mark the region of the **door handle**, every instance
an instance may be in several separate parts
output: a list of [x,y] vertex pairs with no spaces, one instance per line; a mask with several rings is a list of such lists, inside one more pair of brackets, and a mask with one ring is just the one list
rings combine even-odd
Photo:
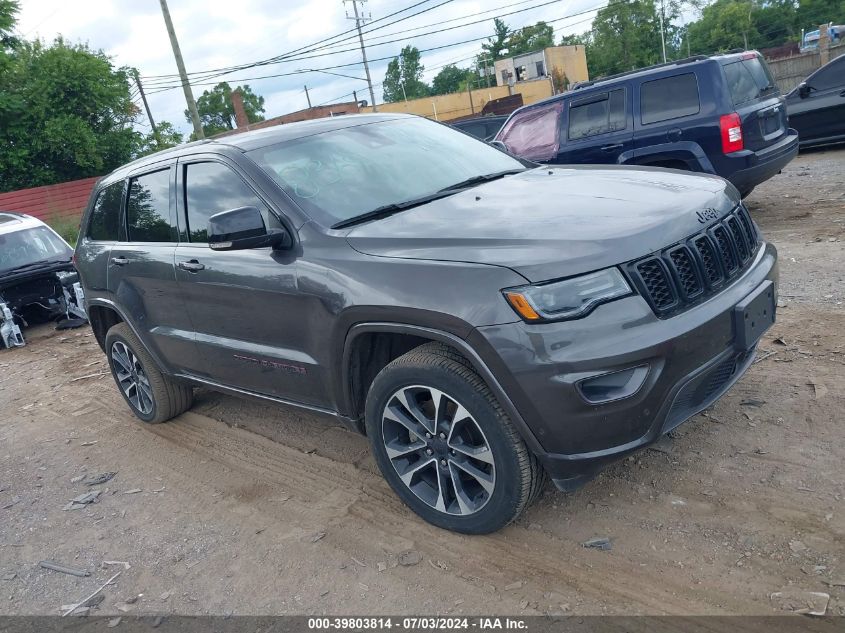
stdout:
[[123,266],[129,263],[129,259],[122,257],[112,257],[110,260],[111,263],[117,266]]
[[196,260],[189,260],[189,261],[178,262],[178,267],[186,271],[194,273],[204,270],[205,266]]
[[604,146],[603,145],[600,149],[603,151],[608,152],[621,149],[623,148],[623,144],[619,143],[615,144]]
[[840,97],[845,97],[845,90],[842,90],[839,94]]

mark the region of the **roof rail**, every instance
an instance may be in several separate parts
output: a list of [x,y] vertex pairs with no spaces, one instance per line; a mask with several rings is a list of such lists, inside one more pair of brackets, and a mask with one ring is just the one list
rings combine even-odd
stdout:
[[708,59],[707,55],[695,55],[683,59],[665,62],[625,72],[607,76],[592,80],[582,82],[578,82],[572,86],[572,90],[576,90],[589,87],[595,84],[627,76],[638,73],[676,65],[680,65]]

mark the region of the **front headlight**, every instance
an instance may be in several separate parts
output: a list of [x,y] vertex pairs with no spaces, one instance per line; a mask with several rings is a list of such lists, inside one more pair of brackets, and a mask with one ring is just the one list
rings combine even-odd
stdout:
[[531,322],[551,320],[575,319],[586,315],[597,305],[632,294],[632,290],[621,273],[616,267],[603,270],[559,281],[503,290],[503,294],[516,312],[525,320]]

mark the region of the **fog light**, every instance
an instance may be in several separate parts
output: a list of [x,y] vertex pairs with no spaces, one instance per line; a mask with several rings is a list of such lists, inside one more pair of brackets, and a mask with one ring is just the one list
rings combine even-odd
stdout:
[[643,365],[615,372],[607,373],[584,379],[578,382],[576,386],[583,398],[591,404],[600,404],[622,399],[632,396],[641,388],[649,372],[649,365]]

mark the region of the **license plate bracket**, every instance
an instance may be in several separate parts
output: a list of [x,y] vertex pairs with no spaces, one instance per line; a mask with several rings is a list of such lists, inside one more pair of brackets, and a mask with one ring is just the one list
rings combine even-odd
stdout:
[[761,337],[771,326],[775,321],[776,304],[774,286],[772,280],[766,280],[743,300],[734,307],[735,347],[742,351],[747,351],[754,347]]

